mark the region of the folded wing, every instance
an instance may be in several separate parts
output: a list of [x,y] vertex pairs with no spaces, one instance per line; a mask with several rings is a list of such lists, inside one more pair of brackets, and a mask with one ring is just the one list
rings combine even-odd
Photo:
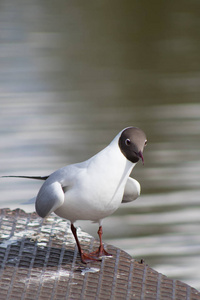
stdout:
[[123,196],[122,203],[125,203],[130,202],[135,200],[139,197],[141,189],[140,185],[138,181],[130,177],[129,177],[125,186],[124,194]]
[[64,203],[64,192],[60,183],[56,181],[57,182],[51,182],[45,181],[45,182],[42,186],[36,198],[36,204],[35,202],[36,211],[40,217],[44,218],[54,211]]

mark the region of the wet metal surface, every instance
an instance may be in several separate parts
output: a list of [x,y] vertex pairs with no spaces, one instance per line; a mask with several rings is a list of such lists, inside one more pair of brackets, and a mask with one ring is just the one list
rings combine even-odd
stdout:
[[[44,299],[48,300],[59,299],[85,299],[89,300],[98,299],[106,300],[115,299],[184,299],[200,300],[200,293],[193,288],[177,280],[170,279],[152,269],[143,262],[137,262],[126,253],[119,249],[108,245],[107,249],[114,256],[105,258],[100,262],[93,262],[87,265],[81,263],[74,240],[70,231],[69,224],[65,221],[59,218],[51,216],[45,220],[39,219],[35,213],[28,214],[20,210],[11,211],[7,209],[0,210],[0,300],[10,299],[14,300],[21,299]],[[80,230],[78,233],[84,249],[90,251],[96,248],[98,244],[94,238],[85,233]]]

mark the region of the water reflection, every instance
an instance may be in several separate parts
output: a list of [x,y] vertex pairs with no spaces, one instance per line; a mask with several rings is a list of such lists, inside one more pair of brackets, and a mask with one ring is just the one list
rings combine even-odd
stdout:
[[[145,151],[145,166],[139,163],[132,174],[142,185],[142,198],[129,206],[125,205],[113,216],[105,220],[105,240],[126,250],[135,257],[144,258],[149,265],[166,274],[183,280],[200,289],[199,281],[190,274],[200,277],[193,262],[199,255],[199,230],[200,134],[200,120],[199,53],[199,4],[195,1],[180,5],[167,3],[133,2],[122,3],[114,2],[99,2],[94,3],[75,1],[71,3],[60,0],[55,3],[51,2],[47,5],[43,1],[24,3],[17,1],[12,5],[8,2],[2,2],[0,12],[0,65],[0,158],[1,174],[45,175],[64,165],[85,160],[107,145],[122,128],[131,125],[141,127],[147,134],[149,143]],[[0,183],[1,191],[0,201],[2,206],[18,207],[22,202],[35,196],[40,186],[39,182],[9,179],[2,179]],[[97,228],[83,224],[85,229],[94,234]]]

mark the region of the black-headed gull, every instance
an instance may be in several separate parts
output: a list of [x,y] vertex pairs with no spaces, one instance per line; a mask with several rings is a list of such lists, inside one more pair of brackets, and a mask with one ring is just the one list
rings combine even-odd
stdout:
[[[118,134],[107,147],[89,159],[83,162],[69,165],[59,169],[50,175],[42,177],[36,176],[10,176],[15,177],[38,179],[45,180],[37,195],[35,205],[36,211],[40,217],[45,218],[52,212],[61,217],[70,220],[71,224],[71,230],[76,241],[82,262],[85,263],[91,260],[98,260],[105,255],[109,255],[104,248],[102,241],[102,220],[116,211],[121,203],[129,202],[135,200],[140,194],[140,186],[139,182],[129,176],[133,168],[140,159],[144,162],[143,155],[144,148],[147,143],[146,135],[141,129],[134,127],[127,127]],[[98,232],[100,243],[98,250],[88,254],[83,252],[77,236],[76,228],[74,226],[74,222],[78,220],[89,220],[100,223]]]

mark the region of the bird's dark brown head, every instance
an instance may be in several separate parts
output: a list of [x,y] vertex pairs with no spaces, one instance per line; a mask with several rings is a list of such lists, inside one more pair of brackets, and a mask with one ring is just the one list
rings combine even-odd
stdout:
[[119,146],[121,151],[127,159],[133,163],[135,163],[139,161],[140,158],[144,164],[143,153],[144,147],[145,147],[147,143],[147,139],[145,133],[140,129],[136,127],[128,127],[122,131],[121,135],[119,139]]

